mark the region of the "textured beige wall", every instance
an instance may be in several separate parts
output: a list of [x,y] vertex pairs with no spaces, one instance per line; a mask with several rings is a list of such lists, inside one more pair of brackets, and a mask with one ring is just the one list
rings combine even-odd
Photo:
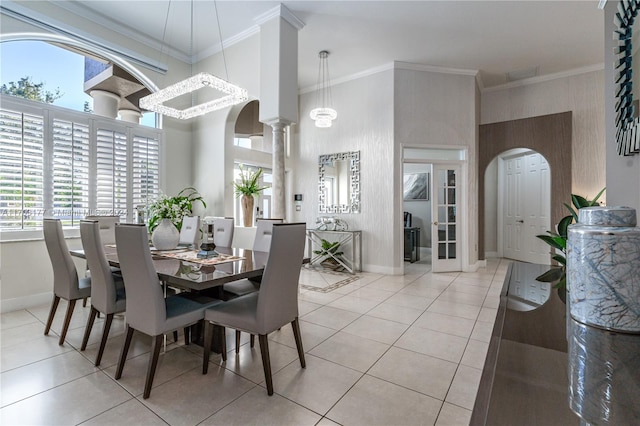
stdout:
[[317,128],[309,117],[309,111],[315,107],[315,92],[300,95],[300,119],[292,148],[291,163],[295,166],[291,176],[292,192],[304,194],[301,212],[293,212],[292,221],[306,222],[313,226],[317,217],[322,215],[318,213],[318,157],[323,154],[353,151],[360,151],[361,161],[360,175],[361,213],[332,215],[348,221],[349,229],[362,231],[363,268],[368,271],[388,273],[394,273],[394,238],[393,199],[394,195],[393,94],[392,71],[386,71],[369,76],[332,86],[333,105],[339,115],[330,128]]
[[[474,75],[403,69],[395,69],[394,118],[394,136],[396,145],[423,146],[453,146],[466,147],[467,151],[466,199],[461,202],[461,210],[466,214],[466,231],[468,245],[462,264],[463,269],[474,268],[478,257],[478,205],[477,201],[478,183],[476,176],[478,137],[477,89]],[[396,165],[401,180],[401,158]],[[399,207],[397,215],[402,219],[402,211]]]
[[[572,159],[571,192],[589,197],[595,196],[606,184],[605,174],[606,170],[605,157],[606,146],[605,137],[605,116],[604,103],[605,71],[599,70],[511,88],[485,90],[481,96],[481,125],[568,111],[572,111]],[[485,229],[497,233],[497,215],[486,217]],[[493,247],[498,235],[488,234],[483,242],[488,243],[487,248]],[[486,190],[497,191],[497,186]],[[606,193],[602,199],[607,200]]]
[[573,140],[572,145],[572,192],[586,196],[593,196],[605,186],[605,145],[604,122],[604,70],[584,73],[509,89],[484,91],[481,98],[481,124],[486,124],[571,111],[573,120],[572,129]]

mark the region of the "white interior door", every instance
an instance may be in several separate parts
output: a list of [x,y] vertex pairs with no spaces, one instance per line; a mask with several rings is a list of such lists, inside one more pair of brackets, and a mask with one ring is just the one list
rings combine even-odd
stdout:
[[527,262],[543,264],[550,264],[549,247],[535,236],[544,233],[550,229],[550,174],[549,165],[542,155],[531,152],[514,157],[506,158],[503,163],[504,168],[503,237],[503,257]]
[[461,256],[459,206],[461,193],[459,189],[462,184],[461,179],[461,167],[457,165],[443,165],[433,164],[432,192],[433,196],[432,209],[432,270],[436,272],[461,271]]

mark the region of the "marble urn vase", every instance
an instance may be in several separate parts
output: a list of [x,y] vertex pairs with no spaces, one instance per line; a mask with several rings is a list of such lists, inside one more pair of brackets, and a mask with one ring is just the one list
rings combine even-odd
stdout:
[[636,210],[628,207],[587,207],[579,210],[579,223],[569,226],[567,248],[567,284],[569,292],[571,317],[584,324],[603,328],[608,330],[632,333],[640,333],[640,228],[636,227]]
[[171,250],[176,248],[179,242],[180,236],[179,232],[175,225],[171,221],[170,219],[165,218],[161,220],[159,224],[153,232],[151,239],[154,247],[158,250]]

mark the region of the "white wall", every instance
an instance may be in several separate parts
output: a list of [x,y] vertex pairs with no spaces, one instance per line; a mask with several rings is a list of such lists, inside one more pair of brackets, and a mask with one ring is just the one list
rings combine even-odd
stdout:
[[[552,80],[531,79],[530,83],[515,87],[497,88],[483,91],[481,99],[481,124],[486,124],[532,117],[568,111],[572,111],[572,193],[590,197],[595,196],[605,185],[604,87],[605,74],[603,70],[596,70],[562,77]],[[491,247],[497,247],[497,215],[487,209],[497,198],[497,179],[491,187],[486,181],[485,236],[485,252],[492,252]],[[571,194],[565,194],[568,203]],[[609,199],[606,193],[602,201]]]
[[315,92],[300,95],[300,122],[296,127],[297,131],[291,149],[292,181],[292,192],[304,194],[301,211],[292,213],[292,221],[300,221],[313,225],[318,215],[318,157],[323,154],[353,151],[360,151],[361,164],[360,173],[361,214],[335,214],[348,223],[350,230],[362,230],[362,245],[363,267],[366,271],[393,273],[397,267],[394,263],[394,223],[393,208],[394,186],[393,113],[393,72],[389,70],[355,80],[332,86],[333,106],[339,115],[330,128],[317,128],[309,116],[309,111],[315,107]]

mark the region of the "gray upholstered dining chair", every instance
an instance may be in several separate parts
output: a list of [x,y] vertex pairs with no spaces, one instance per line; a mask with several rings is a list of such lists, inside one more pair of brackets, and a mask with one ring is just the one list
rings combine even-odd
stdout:
[[283,219],[258,219],[256,227],[256,233],[253,244],[252,250],[257,251],[264,251],[266,252],[270,250],[270,246],[272,235],[272,228],[274,224],[280,224],[284,222]]
[[[205,313],[205,334],[203,360],[203,374],[207,374],[213,330],[212,324],[223,327],[229,327],[258,335],[268,395],[273,395],[273,388],[268,343],[268,334],[291,322],[301,365],[305,369],[305,361],[298,319],[298,284],[305,243],[306,226],[303,222],[294,224],[274,224],[269,256],[259,291],[223,303],[207,309]],[[222,358],[226,361],[226,352],[223,344]]]
[[115,244],[115,225],[120,222],[120,216],[87,215],[84,220],[94,221],[98,221],[99,223],[100,236],[102,244]]
[[[283,223],[283,219],[258,219],[257,222],[256,232],[252,248],[253,251],[269,252],[271,242],[273,225]],[[232,298],[242,296],[257,291],[260,285],[260,280],[241,279],[224,285],[225,298]],[[236,331],[236,343],[235,350],[238,354],[240,343],[241,335],[240,331]],[[250,346],[254,348],[255,337],[252,333],[250,337]]]
[[179,245],[184,246],[197,246],[200,234],[200,216],[184,216],[181,227],[179,241]]
[[107,260],[101,238],[101,230],[99,221],[83,220],[80,224],[80,231],[82,243],[88,266],[91,273],[91,309],[80,350],[85,351],[96,316],[99,312],[105,315],[102,337],[94,365],[99,366],[107,341],[114,314],[125,312],[126,302],[124,284],[119,273],[114,274]]
[[127,296],[126,311],[126,335],[120,356],[115,376],[116,381],[121,377],[134,330],[152,336],[152,345],[143,395],[144,399],[149,398],[164,334],[196,323],[203,319],[205,309],[222,302],[218,300],[201,303],[178,294],[165,298],[151,257],[146,226],[134,224],[118,224],[116,228],[116,245]]
[[[253,244],[252,252],[253,251],[269,252],[272,235],[272,228],[274,224],[282,224],[284,219],[259,219]],[[243,279],[224,285],[224,291],[231,297],[237,297],[257,291],[259,287],[259,282],[253,281],[247,279]]]
[[213,241],[216,246],[223,247],[231,247],[233,239],[234,233],[234,218],[218,218],[213,221]]
[[44,334],[48,336],[60,299],[68,300],[68,305],[66,314],[59,340],[60,346],[64,343],[75,306],[76,300],[81,299],[85,299],[91,295],[91,278],[79,278],[77,270],[69,252],[64,236],[61,221],[58,219],[43,219],[43,230],[44,238],[48,253],[52,264],[54,277],[54,295],[47,322],[45,328]]

